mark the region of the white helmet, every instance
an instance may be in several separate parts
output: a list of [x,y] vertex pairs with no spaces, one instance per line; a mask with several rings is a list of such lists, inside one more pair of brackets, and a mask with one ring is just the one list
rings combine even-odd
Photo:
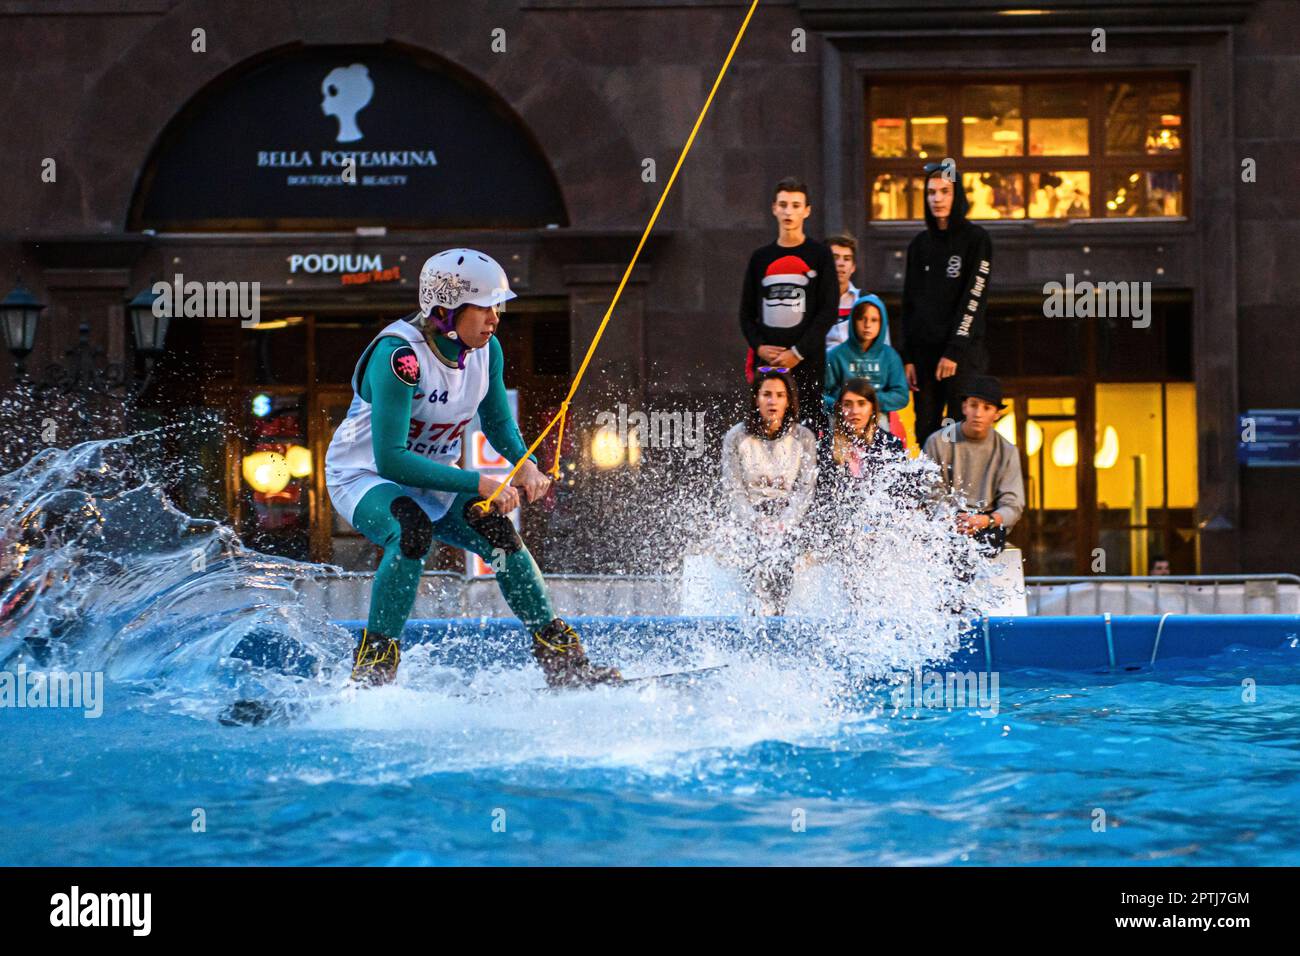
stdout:
[[466,303],[488,308],[517,297],[510,289],[506,272],[494,259],[476,250],[464,248],[454,248],[434,255],[427,259],[421,270],[419,285],[419,303],[421,316],[427,318],[439,304],[451,311]]

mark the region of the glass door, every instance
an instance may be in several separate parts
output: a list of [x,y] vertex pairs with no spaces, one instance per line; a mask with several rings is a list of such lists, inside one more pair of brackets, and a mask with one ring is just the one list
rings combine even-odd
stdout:
[[1026,512],[1010,536],[1010,542],[1023,550],[1028,575],[1068,575],[1087,572],[1092,550],[1089,544],[1093,508],[1081,506],[1091,498],[1085,493],[1094,472],[1088,465],[1093,454],[1090,435],[1092,412],[1079,387],[1071,383],[1064,386],[1009,386],[1008,408],[996,427],[1001,435],[1016,444],[1021,456],[1026,498]]

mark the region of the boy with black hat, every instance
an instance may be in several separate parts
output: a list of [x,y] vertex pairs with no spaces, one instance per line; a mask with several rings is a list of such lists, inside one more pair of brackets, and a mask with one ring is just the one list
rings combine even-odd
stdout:
[[942,487],[937,490],[961,497],[969,510],[960,511],[956,519],[957,531],[974,537],[994,555],[1005,546],[1006,536],[1023,512],[1025,501],[1022,472],[1016,447],[996,432],[993,427],[1005,406],[1001,384],[993,376],[965,377],[960,383],[965,398],[962,405],[964,420],[933,433],[925,443],[924,453],[940,465]]

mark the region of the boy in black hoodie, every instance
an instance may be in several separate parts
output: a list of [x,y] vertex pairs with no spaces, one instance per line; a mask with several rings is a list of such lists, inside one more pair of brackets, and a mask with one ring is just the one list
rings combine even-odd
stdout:
[[957,376],[987,371],[987,355],[983,341],[992,245],[986,230],[967,220],[968,201],[956,168],[950,162],[925,164],[926,230],[918,234],[908,246],[902,305],[903,342],[899,348],[910,387],[915,391],[916,435],[922,448],[928,436],[940,428],[946,405],[949,417],[960,421],[962,396],[956,390]]

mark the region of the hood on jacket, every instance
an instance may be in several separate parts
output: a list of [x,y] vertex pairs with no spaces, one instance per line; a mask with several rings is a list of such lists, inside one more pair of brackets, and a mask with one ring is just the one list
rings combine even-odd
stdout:
[[849,313],[849,336],[848,341],[857,351],[862,352],[861,345],[854,324],[854,316],[859,305],[863,303],[869,303],[876,306],[880,313],[881,319],[881,328],[872,344],[865,354],[873,353],[883,345],[889,319],[887,308],[882,299],[874,293],[858,294]]
[[[949,219],[947,231],[951,232],[961,227],[966,221],[969,204],[960,170],[954,168],[955,175],[953,207]],[[929,206],[926,194],[929,179],[942,176],[943,168],[939,167],[927,176],[923,184],[921,200],[923,204],[925,219],[929,233],[936,237],[944,231],[939,228],[938,223]]]

